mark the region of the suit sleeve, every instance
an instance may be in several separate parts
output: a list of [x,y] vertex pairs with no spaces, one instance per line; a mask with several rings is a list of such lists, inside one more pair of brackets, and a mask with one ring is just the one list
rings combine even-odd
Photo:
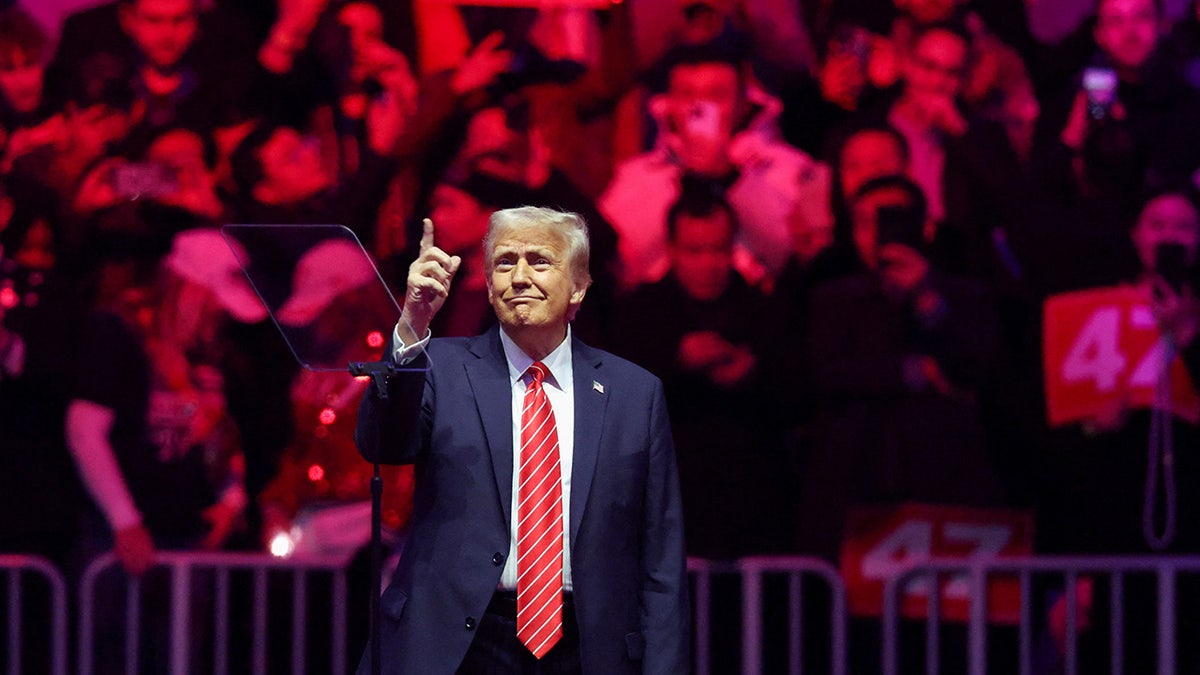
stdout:
[[650,465],[643,510],[640,547],[641,553],[641,627],[645,642],[643,673],[671,675],[689,671],[689,634],[690,618],[682,508],[677,465],[662,383],[656,379],[649,421]]
[[387,398],[381,397],[375,385],[368,387],[360,404],[355,435],[355,441],[361,456],[368,462],[390,465],[413,464],[427,454],[433,415],[433,393],[432,372],[426,372],[430,362],[424,354],[400,371],[387,377]]

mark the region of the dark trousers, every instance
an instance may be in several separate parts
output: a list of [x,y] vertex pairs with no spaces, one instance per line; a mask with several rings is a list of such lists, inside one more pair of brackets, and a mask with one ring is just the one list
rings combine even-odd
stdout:
[[582,671],[580,659],[578,626],[572,600],[568,597],[564,600],[562,637],[539,661],[517,637],[516,594],[511,592],[498,592],[479,621],[476,634],[458,671],[459,675],[580,675]]

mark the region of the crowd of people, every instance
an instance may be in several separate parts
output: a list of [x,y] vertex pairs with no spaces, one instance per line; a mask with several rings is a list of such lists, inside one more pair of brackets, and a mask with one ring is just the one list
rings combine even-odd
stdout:
[[[0,14],[0,551],[36,552],[68,566],[113,547],[129,572],[145,571],[158,548],[296,550],[295,523],[324,523],[329,547],[345,550],[346,517],[360,523],[371,467],[356,459],[351,434],[362,381],[299,369],[218,228],[225,223],[342,223],[358,236],[388,284],[401,289],[426,216],[436,222],[438,247],[463,260],[454,291],[431,328],[435,336],[474,336],[491,325],[480,243],[493,210],[535,203],[582,214],[590,227],[592,287],[572,329],[589,342],[636,362],[664,380],[680,464],[689,554],[716,559],[790,551],[836,559],[853,509],[910,502],[1032,511],[1038,552],[1196,551],[1200,543],[1200,438],[1195,417],[1127,401],[1062,424],[1047,421],[1043,302],[1064,291],[1123,286],[1139,292],[1193,393],[1200,366],[1197,251],[1200,246],[1200,1],[1172,9],[1159,0],[1099,0],[1076,17],[1045,16],[1047,5],[1009,0],[861,0],[851,2],[691,0],[532,9],[368,0],[117,0],[78,11],[52,30],[12,2]],[[360,297],[376,278],[366,259],[330,245],[297,263],[283,323],[342,322],[347,337],[375,319]],[[1144,524],[1148,449],[1165,423],[1173,433],[1175,531],[1163,541],[1159,515]],[[387,525],[402,533],[411,505],[412,473],[388,473]],[[1170,248],[1180,249],[1178,270],[1165,267]]]

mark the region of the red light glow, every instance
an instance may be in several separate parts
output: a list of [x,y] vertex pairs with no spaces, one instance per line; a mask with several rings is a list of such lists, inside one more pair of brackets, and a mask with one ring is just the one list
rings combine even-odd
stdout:
[[366,340],[369,347],[374,348],[378,348],[383,346],[384,342],[383,334],[379,331],[372,331],[367,336]]
[[320,423],[327,426],[332,424],[337,420],[336,412],[331,408],[326,407],[319,413],[319,419]]
[[320,464],[313,464],[308,469],[307,474],[310,481],[316,482],[320,481],[325,477],[325,469]]
[[0,290],[0,307],[7,309],[11,309],[17,306],[19,302],[18,294],[10,287],[6,287]]

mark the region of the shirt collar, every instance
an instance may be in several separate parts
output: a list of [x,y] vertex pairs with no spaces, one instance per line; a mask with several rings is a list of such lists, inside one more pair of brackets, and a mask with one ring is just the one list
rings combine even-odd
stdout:
[[[562,390],[567,390],[563,383],[569,381],[572,371],[571,328],[569,324],[565,338],[542,362],[550,372],[546,382]],[[520,380],[534,362],[501,328],[499,332],[510,375],[510,386],[514,386],[516,382]]]

